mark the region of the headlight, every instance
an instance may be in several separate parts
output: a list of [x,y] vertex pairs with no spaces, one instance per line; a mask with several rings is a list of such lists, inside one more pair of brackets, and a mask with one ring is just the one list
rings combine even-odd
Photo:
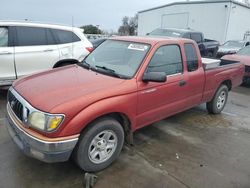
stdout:
[[62,122],[63,120],[63,116],[61,115],[53,115],[47,114],[40,112],[32,112],[29,116],[28,121],[29,125],[34,128],[44,131],[49,131],[49,132],[54,130],[57,129]]
[[28,121],[31,126],[40,130],[45,130],[46,120],[45,114],[38,112],[35,112],[31,113],[31,114],[28,119]]

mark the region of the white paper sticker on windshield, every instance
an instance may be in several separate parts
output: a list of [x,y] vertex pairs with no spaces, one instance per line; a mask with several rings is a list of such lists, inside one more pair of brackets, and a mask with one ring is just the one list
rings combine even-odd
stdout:
[[148,49],[148,46],[140,44],[130,44],[128,47],[128,49],[135,50],[144,51]]

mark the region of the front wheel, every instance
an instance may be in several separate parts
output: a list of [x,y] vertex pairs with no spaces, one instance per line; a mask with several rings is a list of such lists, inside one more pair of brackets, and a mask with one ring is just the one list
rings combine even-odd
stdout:
[[90,127],[84,133],[81,137],[75,152],[75,160],[79,167],[85,171],[90,172],[94,172],[102,170],[109,166],[119,155],[123,146],[124,140],[124,132],[122,127],[119,122],[112,118],[103,118],[91,124]]
[[208,112],[213,114],[217,114],[221,113],[221,112],[224,108],[226,104],[228,97],[228,87],[226,85],[222,85],[217,91],[215,95],[211,101],[206,104]]

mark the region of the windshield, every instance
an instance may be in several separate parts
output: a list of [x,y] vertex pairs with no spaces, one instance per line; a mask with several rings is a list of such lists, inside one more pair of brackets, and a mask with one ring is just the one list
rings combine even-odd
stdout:
[[159,29],[159,28],[155,30],[150,33],[149,34],[149,35],[164,36],[181,38],[182,37],[182,33],[174,30],[164,29]]
[[248,46],[240,50],[237,54],[246,56],[250,56],[250,46]]
[[115,74],[121,78],[125,77],[126,78],[131,78],[134,76],[145,57],[150,48],[150,45],[146,44],[132,42],[111,40],[108,40],[104,42],[97,48],[85,59],[84,63],[88,65],[93,68],[97,71],[99,70],[103,71],[109,75],[113,76]]
[[243,41],[230,41],[226,42],[223,46],[228,47],[233,47],[240,48],[244,47],[245,42]]

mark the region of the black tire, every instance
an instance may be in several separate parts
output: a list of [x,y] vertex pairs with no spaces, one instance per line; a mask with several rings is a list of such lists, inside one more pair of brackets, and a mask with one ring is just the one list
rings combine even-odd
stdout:
[[[90,124],[90,125],[87,129],[81,136],[78,144],[75,150],[74,154],[74,158],[76,162],[80,168],[87,172],[96,172],[104,169],[107,167],[117,159],[122,149],[124,142],[124,131],[120,123],[114,119],[112,118],[102,118]],[[111,132],[116,136],[117,140],[116,148],[111,152],[110,157],[106,159],[108,160],[102,162],[98,164],[92,161],[91,160],[91,156],[89,156],[90,151],[93,144],[92,144],[95,138],[99,136],[101,134],[106,131],[107,132]],[[96,148],[98,147],[98,143],[94,142],[96,146]],[[96,151],[100,151],[98,149],[102,150],[99,148],[94,150]],[[107,149],[103,149],[107,152],[108,154]],[[101,156],[98,157],[101,158]]]
[[[213,114],[217,114],[221,113],[221,112],[224,108],[227,102],[228,96],[228,92],[229,90],[227,86],[225,85],[221,85],[219,89],[217,91],[215,95],[211,101],[209,102],[207,102],[206,106],[209,113]],[[225,98],[223,102],[223,104],[219,105],[219,99],[220,101],[219,97],[224,93]],[[222,100],[221,101],[222,103]]]

